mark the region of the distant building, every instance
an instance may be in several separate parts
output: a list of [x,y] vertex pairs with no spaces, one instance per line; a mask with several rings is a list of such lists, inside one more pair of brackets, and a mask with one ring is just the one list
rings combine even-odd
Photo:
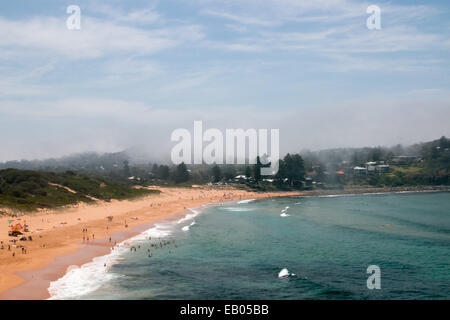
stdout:
[[365,167],[366,169],[367,174],[380,174],[389,172],[389,165],[385,164],[385,162],[383,161],[379,161],[377,162],[373,161],[371,162],[367,162]]
[[373,161],[371,162],[367,162],[366,164],[366,168],[367,174],[376,174],[377,172],[376,167],[377,163]]
[[356,175],[366,175],[367,171],[368,170],[364,167],[355,166],[353,169],[353,174]]
[[311,188],[313,184],[313,179],[309,177],[307,177],[306,179],[305,177],[304,186],[307,188]]
[[235,177],[234,176],[234,181],[237,182],[242,183],[248,180],[248,177],[245,175],[239,175]]
[[378,173],[385,173],[389,172],[390,168],[390,166],[386,164],[380,164],[382,165],[377,165],[377,169]]

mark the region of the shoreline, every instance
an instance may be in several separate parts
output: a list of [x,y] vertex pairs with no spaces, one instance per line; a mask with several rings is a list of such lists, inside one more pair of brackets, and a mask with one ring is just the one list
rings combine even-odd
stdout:
[[[65,275],[71,266],[76,266],[80,267],[85,264],[93,261],[95,258],[104,256],[111,253],[111,246],[109,243],[109,238],[106,238],[93,241],[88,245],[79,249],[75,252],[71,254],[56,257],[53,262],[40,269],[23,271],[18,273],[21,277],[25,279],[24,283],[16,287],[14,287],[0,294],[0,299],[11,300],[44,300],[50,298],[51,296],[48,290],[51,282],[59,279]],[[121,231],[110,236],[119,244],[134,237],[155,226],[155,222],[136,226],[130,230]],[[174,217],[179,216],[176,213]],[[156,221],[163,222],[167,220]]]
[[[112,232],[107,232],[106,236],[96,240],[85,243],[78,241],[63,244],[58,252],[52,252],[47,258],[45,263],[36,264],[29,263],[21,270],[10,271],[5,274],[0,262],[0,277],[15,276],[15,281],[10,283],[9,287],[4,288],[4,282],[0,281],[0,300],[25,300],[46,299],[50,297],[48,290],[50,283],[64,276],[67,272],[69,267],[75,265],[79,267],[90,262],[95,258],[109,254],[113,245],[109,242],[109,237],[118,244],[139,234],[153,227],[158,223],[171,222],[184,217],[189,214],[188,210],[230,201],[266,198],[273,197],[286,197],[293,196],[304,197],[350,195],[365,194],[404,193],[450,191],[450,187],[444,186],[434,187],[406,187],[384,188],[365,188],[325,190],[284,191],[272,192],[253,192],[228,188],[222,189],[199,188],[194,190],[182,188],[160,189],[167,194],[172,194],[167,199],[173,207],[169,208],[158,206],[143,209],[147,211],[154,209],[165,212],[149,219],[144,218],[136,223],[137,219],[130,223],[131,227],[119,226],[111,227]],[[151,195],[138,200],[130,201],[125,201],[125,210],[135,214],[139,213],[133,208],[129,209],[126,204],[134,203],[145,203],[165,200],[158,195]],[[70,227],[76,227],[80,229],[85,225],[99,223],[105,225],[105,221],[88,220],[76,223]],[[124,202],[117,202],[110,205],[106,204],[81,206],[82,210],[100,206],[111,207]],[[69,209],[60,211],[74,215],[77,211],[73,212]],[[192,194],[201,195],[195,200]],[[7,267],[14,267],[14,263],[9,263]],[[210,192],[207,196],[201,197],[206,192]],[[37,214],[39,218],[47,214]],[[177,195],[179,199],[174,199],[173,194]],[[192,205],[187,208],[186,203]],[[220,193],[224,193],[221,198]],[[182,200],[180,194],[184,196]]]
[[[54,222],[44,231],[33,233],[33,242],[26,243],[27,251],[31,249],[29,254],[22,255],[15,248],[15,257],[8,256],[11,252],[5,249],[0,251],[0,300],[31,300],[46,299],[50,297],[48,290],[50,283],[64,276],[70,266],[75,265],[79,267],[91,261],[96,257],[103,256],[111,252],[111,248],[115,242],[119,243],[135,236],[152,227],[155,223],[172,221],[182,217],[189,213],[187,209],[228,201],[274,197],[298,196],[302,192],[269,192],[263,193],[251,192],[229,188],[223,189],[204,188],[192,189],[182,188],[161,188],[161,195],[150,195],[138,200],[128,201],[117,201],[92,205],[83,205],[54,212],[23,216],[31,226],[36,225],[28,221],[36,222],[41,219],[41,226],[56,217],[62,219],[71,216],[72,221],[63,225]],[[89,234],[95,233],[96,239],[88,242],[82,242],[82,229],[89,226]],[[92,211],[92,220],[81,214],[86,211]],[[112,223],[104,220],[114,211]],[[0,237],[4,245],[8,245],[7,239]],[[7,219],[1,217],[0,221],[3,225]],[[108,242],[111,236],[112,243]],[[47,245],[42,247],[44,241]],[[1,234],[6,234],[6,229]]]
[[450,186],[414,186],[412,187],[396,187],[364,188],[333,189],[307,190],[302,191],[302,197],[317,196],[357,195],[360,194],[377,194],[400,193],[440,192],[450,192]]

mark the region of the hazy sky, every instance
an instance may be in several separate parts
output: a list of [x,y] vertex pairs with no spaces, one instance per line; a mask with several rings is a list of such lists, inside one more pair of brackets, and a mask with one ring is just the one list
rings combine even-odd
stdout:
[[[279,128],[282,152],[334,147],[388,145],[419,142],[450,135],[450,5],[448,1],[382,1],[372,2],[337,0],[221,0],[106,1],[16,0],[0,2],[0,160],[44,158],[85,151],[112,152],[138,145],[154,152],[166,152],[175,144],[170,141],[171,130],[181,127],[192,130],[194,120],[203,120],[204,128]],[[375,4],[381,8],[381,30],[370,30],[366,28],[367,6]],[[77,4],[81,9],[81,30],[68,30],[66,7]]]

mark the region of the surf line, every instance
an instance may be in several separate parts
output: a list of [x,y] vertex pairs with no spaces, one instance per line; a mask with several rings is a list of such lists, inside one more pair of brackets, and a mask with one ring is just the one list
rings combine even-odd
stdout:
[[209,319],[211,317],[214,311],[214,307],[209,307],[195,306],[188,304],[185,306],[181,307],[180,312],[181,315],[207,315]]

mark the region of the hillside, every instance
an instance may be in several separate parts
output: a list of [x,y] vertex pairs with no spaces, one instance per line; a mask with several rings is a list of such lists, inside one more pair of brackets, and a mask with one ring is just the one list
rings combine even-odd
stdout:
[[111,199],[128,199],[158,192],[154,190],[140,189],[133,188],[125,183],[109,182],[68,171],[63,173],[46,172],[26,170],[10,169],[0,170],[0,208],[12,208],[26,211],[35,210],[39,208],[52,208],[82,202],[90,203],[99,200],[109,201]]

